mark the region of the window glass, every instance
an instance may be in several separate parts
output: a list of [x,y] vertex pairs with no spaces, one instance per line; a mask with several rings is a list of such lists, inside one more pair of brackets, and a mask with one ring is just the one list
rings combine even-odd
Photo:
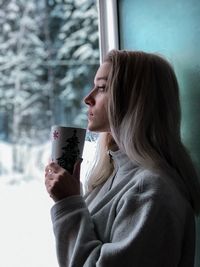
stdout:
[[[0,266],[11,267],[15,266],[26,267],[53,267],[57,266],[54,240],[49,211],[53,203],[47,194],[44,185],[44,167],[47,163],[50,155],[50,148],[49,135],[51,125],[57,124],[82,127],[86,127],[87,123],[86,109],[82,100],[92,86],[93,78],[99,64],[98,27],[96,0],[12,0],[8,1],[0,0],[0,209],[1,213],[0,242],[0,249],[1,253]],[[88,143],[94,137],[88,133],[87,138]]]

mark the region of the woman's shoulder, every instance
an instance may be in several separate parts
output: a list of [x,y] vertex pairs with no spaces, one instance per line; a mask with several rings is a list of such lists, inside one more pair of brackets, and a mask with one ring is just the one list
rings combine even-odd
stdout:
[[134,175],[133,179],[138,188],[140,192],[140,193],[148,191],[154,191],[154,192],[159,194],[160,192],[164,193],[164,191],[168,192],[178,190],[177,187],[178,182],[181,178],[173,174],[170,175],[164,172],[162,172],[155,170],[156,171],[143,168],[139,168],[135,175]]
[[139,168],[133,178],[133,185],[134,185],[131,190],[134,188],[134,190],[137,190],[140,195],[142,194],[146,194],[148,193],[155,197],[159,198],[170,197],[168,196],[175,197],[181,195],[182,195],[181,186],[181,178],[176,176],[177,175],[171,174],[171,175],[164,172],[160,172],[156,170],[152,170],[141,168]]
[[188,211],[192,211],[191,205],[185,196],[182,190],[181,181],[179,184],[180,177],[176,177],[176,175],[171,175],[151,170],[140,168],[135,175],[132,180],[123,197],[125,200],[132,202],[147,202],[151,203],[156,206],[170,211],[170,212],[174,212],[178,213],[182,210],[183,212]]

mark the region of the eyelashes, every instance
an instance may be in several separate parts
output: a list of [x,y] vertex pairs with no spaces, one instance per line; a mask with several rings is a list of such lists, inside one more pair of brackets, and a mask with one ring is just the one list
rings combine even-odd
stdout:
[[96,92],[94,91],[99,92],[105,92],[106,90],[106,85],[102,85],[104,86],[95,86],[92,91],[93,91]]
[[96,87],[98,92],[105,92],[105,90],[106,86],[98,86]]
[[104,85],[98,85],[94,86],[90,93],[90,94],[97,93],[95,94],[99,93],[102,93],[107,92],[107,88],[106,84]]

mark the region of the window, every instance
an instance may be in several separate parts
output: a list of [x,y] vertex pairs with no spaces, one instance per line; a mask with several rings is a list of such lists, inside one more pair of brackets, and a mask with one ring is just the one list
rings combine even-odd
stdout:
[[113,49],[118,49],[119,47],[119,38],[118,29],[117,4],[117,0],[110,0],[104,1],[100,0],[98,1],[99,5],[99,14],[100,34],[100,50],[101,62],[107,53],[107,52]]
[[11,267],[15,266],[26,267],[54,267],[58,265],[55,254],[55,247],[49,211],[53,203],[47,194],[44,185],[44,169],[50,154],[49,134],[51,125],[56,124],[86,127],[87,123],[86,108],[82,102],[82,99],[90,89],[91,85],[88,81],[93,81],[93,77],[99,64],[99,43],[97,5],[95,0],[20,0],[0,0],[0,7],[0,137],[0,208],[1,212],[0,245],[1,255],[0,266]]

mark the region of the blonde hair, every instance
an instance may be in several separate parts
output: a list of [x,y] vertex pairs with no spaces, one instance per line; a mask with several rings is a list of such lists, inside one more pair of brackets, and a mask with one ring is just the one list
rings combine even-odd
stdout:
[[101,184],[108,179],[114,170],[114,167],[112,159],[109,155],[109,150],[112,149],[112,144],[116,144],[115,143],[112,137],[109,133],[104,133],[99,134],[96,152],[95,159],[93,163],[93,165],[90,171],[89,170],[88,179],[86,185],[86,191],[90,191],[100,184]]
[[[112,50],[104,60],[111,63],[107,84],[107,90],[109,94],[108,113],[112,136],[120,150],[127,154],[130,160],[145,168],[170,174],[174,173],[178,174],[181,179],[183,186],[183,190],[197,214],[200,210],[200,186],[198,180],[198,176],[190,157],[181,141],[180,126],[181,114],[179,96],[179,86],[173,69],[169,63],[159,55],[137,51],[126,51]],[[90,189],[103,182],[107,179],[113,170],[113,164],[108,160],[108,156],[105,157],[111,138],[108,143],[104,133],[104,142],[101,146],[98,163],[91,174]]]

